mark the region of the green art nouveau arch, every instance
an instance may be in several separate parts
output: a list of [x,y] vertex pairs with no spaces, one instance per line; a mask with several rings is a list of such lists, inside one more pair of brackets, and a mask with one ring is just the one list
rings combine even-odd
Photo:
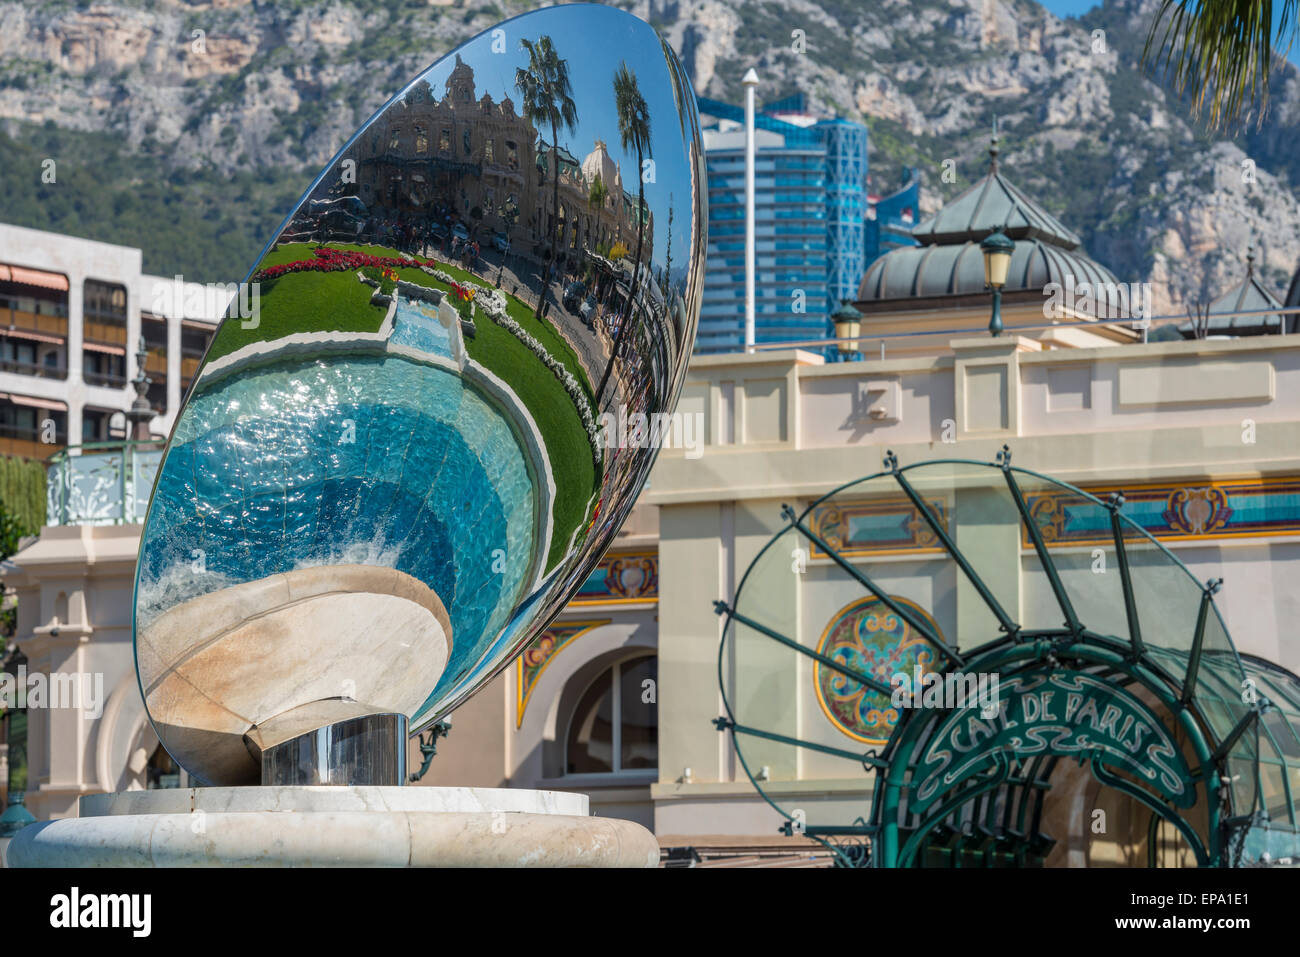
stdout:
[[[833,848],[841,865],[904,866],[973,859],[986,865],[1041,863],[1053,841],[1040,827],[1053,774],[1063,761],[1076,761],[1104,786],[1127,796],[1178,832],[1200,865],[1229,865],[1287,857],[1300,849],[1300,680],[1274,665],[1238,656],[1214,602],[1221,581],[1198,583],[1172,553],[1124,512],[1122,491],[1105,499],[1017,466],[1005,445],[994,462],[939,460],[901,467],[891,452],[883,470],[840,487],[799,511],[785,506],[782,525],[746,569],[733,602],[714,605],[726,619],[717,662],[725,713],[714,724],[731,735],[741,765],[764,799],[786,819],[785,832],[805,834]],[[975,688],[973,676],[988,676],[1001,688],[996,700],[939,700],[937,706],[911,707],[889,671],[915,663],[903,651],[920,639],[934,652],[931,681]],[[863,777],[861,800],[832,802],[830,812],[799,808],[792,781],[813,766]],[[1108,548],[1069,548],[1066,533],[1085,526],[1108,532]],[[799,675],[813,674],[822,715],[800,704]],[[843,606],[822,630],[817,614],[827,611],[824,596]],[[860,614],[858,640],[842,614]]]
[[[951,775],[933,761],[949,742],[960,745],[961,731],[984,718],[979,704],[934,715],[924,714],[900,727],[891,740],[880,808],[880,865],[912,867],[924,840],[955,810],[992,788],[1034,780],[1038,776],[1013,774],[1034,758],[1075,759],[1088,766],[1096,780],[1129,796],[1169,823],[1183,836],[1201,865],[1215,862],[1219,854],[1217,811],[1221,798],[1212,754],[1190,709],[1178,708],[1177,697],[1161,678],[1097,645],[1041,641],[993,648],[973,659],[970,668],[1006,673],[998,718],[987,722],[991,732],[983,741],[967,737],[970,774]],[[1130,690],[1133,686],[1147,690],[1168,712],[1180,715],[1179,724],[1190,744],[1194,761],[1189,763],[1163,717]],[[1202,834],[1183,814],[1203,795],[1210,810],[1210,827]],[[1030,836],[1023,828],[1009,828],[1012,839]],[[909,828],[902,823],[909,815],[916,820]]]

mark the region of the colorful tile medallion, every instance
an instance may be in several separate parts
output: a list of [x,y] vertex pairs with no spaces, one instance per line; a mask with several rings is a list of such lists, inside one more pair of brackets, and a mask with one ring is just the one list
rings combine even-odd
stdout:
[[[857,670],[872,675],[887,684],[895,674],[903,672],[913,678],[918,667],[922,675],[937,671],[935,647],[875,597],[865,597],[846,605],[832,617],[817,646],[818,652]],[[834,670],[814,663],[813,678],[818,702],[829,720],[841,732],[857,741],[878,746],[885,744],[899,716],[886,695],[868,690],[861,684]],[[920,618],[942,638],[939,627],[924,610],[910,601],[892,596],[897,601],[916,611]]]

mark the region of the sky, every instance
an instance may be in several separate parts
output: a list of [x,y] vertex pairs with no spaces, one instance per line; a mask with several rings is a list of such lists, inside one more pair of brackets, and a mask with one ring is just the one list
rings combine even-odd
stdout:
[[[1042,5],[1059,17],[1077,17],[1102,4],[1091,0],[1038,0]],[[1293,45],[1289,53],[1288,58],[1292,63],[1300,65],[1300,37]],[[1274,3],[1275,10],[1275,29],[1278,16],[1283,6],[1282,2]]]

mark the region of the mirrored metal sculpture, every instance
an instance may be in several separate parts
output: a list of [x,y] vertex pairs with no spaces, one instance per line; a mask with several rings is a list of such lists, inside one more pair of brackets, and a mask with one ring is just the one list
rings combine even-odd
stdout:
[[601,423],[672,411],[693,343],[704,266],[705,184],[694,96],[674,53],[646,23],[618,10],[584,5],[555,7],[513,19],[473,39],[425,71],[363,126],[312,185],[252,271],[243,309],[220,326],[171,436],[144,527],[136,591],[135,643],[141,689],[157,734],[172,756],[206,784],[256,783],[260,758],[325,727],[360,720],[366,734],[404,715],[412,733],[432,724],[497,672],[559,610],[600,557],[635,500],[656,455],[653,447],[606,447]]

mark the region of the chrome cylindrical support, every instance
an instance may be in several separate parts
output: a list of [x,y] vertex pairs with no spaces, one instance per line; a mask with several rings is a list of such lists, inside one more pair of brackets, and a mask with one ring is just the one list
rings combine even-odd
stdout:
[[304,786],[315,785],[347,786],[364,785],[395,786],[404,784],[406,780],[408,723],[407,716],[399,713],[378,713],[349,718],[297,736],[261,752],[261,784],[266,785]]

